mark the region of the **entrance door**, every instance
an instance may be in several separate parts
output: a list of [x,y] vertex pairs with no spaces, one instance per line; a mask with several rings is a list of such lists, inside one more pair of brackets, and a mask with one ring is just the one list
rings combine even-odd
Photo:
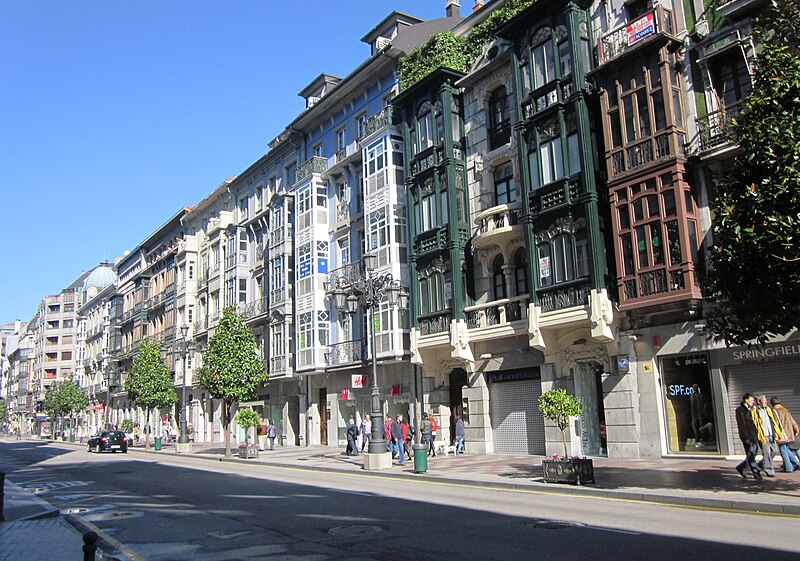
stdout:
[[468,379],[466,371],[462,369],[455,369],[450,374],[450,407],[451,411],[450,432],[450,442],[454,441],[455,437],[455,418],[456,416],[464,421],[465,425],[470,420],[465,417],[465,410],[463,401],[463,387],[468,384]]
[[602,368],[596,363],[580,363],[573,369],[574,373],[575,388],[576,396],[583,402],[583,414],[580,420],[580,439],[582,455],[589,456],[607,455],[607,446],[605,434],[605,425],[602,386]]
[[318,407],[318,411],[320,422],[320,444],[324,445],[328,445],[328,439],[327,426],[328,420],[327,397],[327,392],[326,388],[319,388]]

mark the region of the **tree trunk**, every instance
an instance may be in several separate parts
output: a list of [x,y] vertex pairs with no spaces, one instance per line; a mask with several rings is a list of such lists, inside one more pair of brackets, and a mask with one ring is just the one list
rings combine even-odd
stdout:
[[227,399],[223,399],[223,425],[225,445],[225,457],[231,457],[230,429],[230,405]]
[[566,439],[566,433],[565,428],[561,430],[562,436],[562,440],[564,448],[564,455],[565,459],[569,459],[569,456],[567,448]]

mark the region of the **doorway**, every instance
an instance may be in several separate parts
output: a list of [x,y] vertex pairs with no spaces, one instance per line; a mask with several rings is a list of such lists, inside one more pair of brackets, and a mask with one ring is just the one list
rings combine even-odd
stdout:
[[469,421],[468,415],[469,411],[467,406],[465,406],[463,395],[463,387],[468,385],[468,379],[466,371],[460,368],[456,368],[450,373],[449,380],[451,417],[450,422],[450,440],[452,443],[455,439],[455,418],[457,417],[463,420],[466,425]]
[[602,366],[594,362],[577,364],[573,370],[574,374],[575,390],[576,397],[583,403],[583,414],[580,419],[580,442],[582,456],[607,456],[607,444],[602,383]]
[[326,388],[320,388],[318,394],[318,411],[320,422],[320,445],[328,445],[328,435],[327,426],[329,414],[327,403],[327,392]]

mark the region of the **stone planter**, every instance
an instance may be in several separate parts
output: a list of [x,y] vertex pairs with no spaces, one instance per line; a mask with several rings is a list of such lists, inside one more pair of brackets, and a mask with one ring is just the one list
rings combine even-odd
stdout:
[[567,459],[560,458],[556,459],[546,459],[542,461],[542,465],[545,483],[567,483],[579,485],[586,483],[595,483],[593,467],[593,463],[591,459],[583,458],[571,458]]
[[256,458],[259,456],[259,452],[258,447],[254,444],[244,444],[239,446],[238,453],[239,457],[243,459]]

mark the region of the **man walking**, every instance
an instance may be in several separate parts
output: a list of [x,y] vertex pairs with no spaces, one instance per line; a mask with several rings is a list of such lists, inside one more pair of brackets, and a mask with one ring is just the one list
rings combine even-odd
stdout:
[[259,447],[260,452],[265,450],[267,435],[267,425],[263,418],[264,417],[259,417],[259,422],[256,428]]
[[371,436],[372,425],[371,421],[371,417],[368,413],[362,420],[360,430],[362,438],[361,452],[364,452],[365,446],[368,450],[368,447]]
[[276,434],[276,428],[272,420],[270,420],[267,429],[266,435],[270,442],[270,446],[269,450],[274,451]]
[[431,446],[432,432],[433,425],[429,417],[427,412],[423,412],[422,419],[420,426],[421,444],[426,446],[428,449],[428,455],[430,455]]
[[796,469],[800,469],[800,458],[797,451],[790,448],[790,444],[792,444],[800,432],[800,428],[789,410],[782,405],[778,397],[772,397],[770,401],[771,405],[783,432],[783,437],[777,443],[779,447],[779,451],[783,460],[783,471],[790,473]]
[[351,417],[348,422],[346,430],[347,445],[346,454],[347,456],[354,455],[358,455],[357,440],[359,432],[356,424],[353,418]]
[[757,414],[754,419],[758,432],[758,438],[762,456],[762,460],[758,463],[768,477],[775,477],[773,462],[773,458],[778,451],[777,441],[782,439],[783,435],[780,425],[772,409],[769,407],[766,395],[761,395],[758,399],[756,409]]
[[403,415],[398,415],[395,421],[391,426],[391,437],[393,446],[397,453],[398,465],[402,466],[404,462],[404,447],[403,420]]
[[758,431],[754,419],[754,413],[755,397],[750,393],[744,393],[741,404],[736,408],[735,413],[739,437],[743,444],[746,456],[745,460],[735,467],[741,477],[746,478],[744,471],[745,466],[750,467],[753,477],[757,480],[764,479],[756,462],[755,457],[759,450]]
[[391,452],[393,457],[395,456],[395,452],[393,444],[392,430],[393,420],[388,414],[383,428],[384,435],[387,445],[387,452]]
[[456,447],[455,454],[459,454],[464,452],[464,445],[465,433],[464,422],[460,417],[456,416],[455,419],[455,433]]

